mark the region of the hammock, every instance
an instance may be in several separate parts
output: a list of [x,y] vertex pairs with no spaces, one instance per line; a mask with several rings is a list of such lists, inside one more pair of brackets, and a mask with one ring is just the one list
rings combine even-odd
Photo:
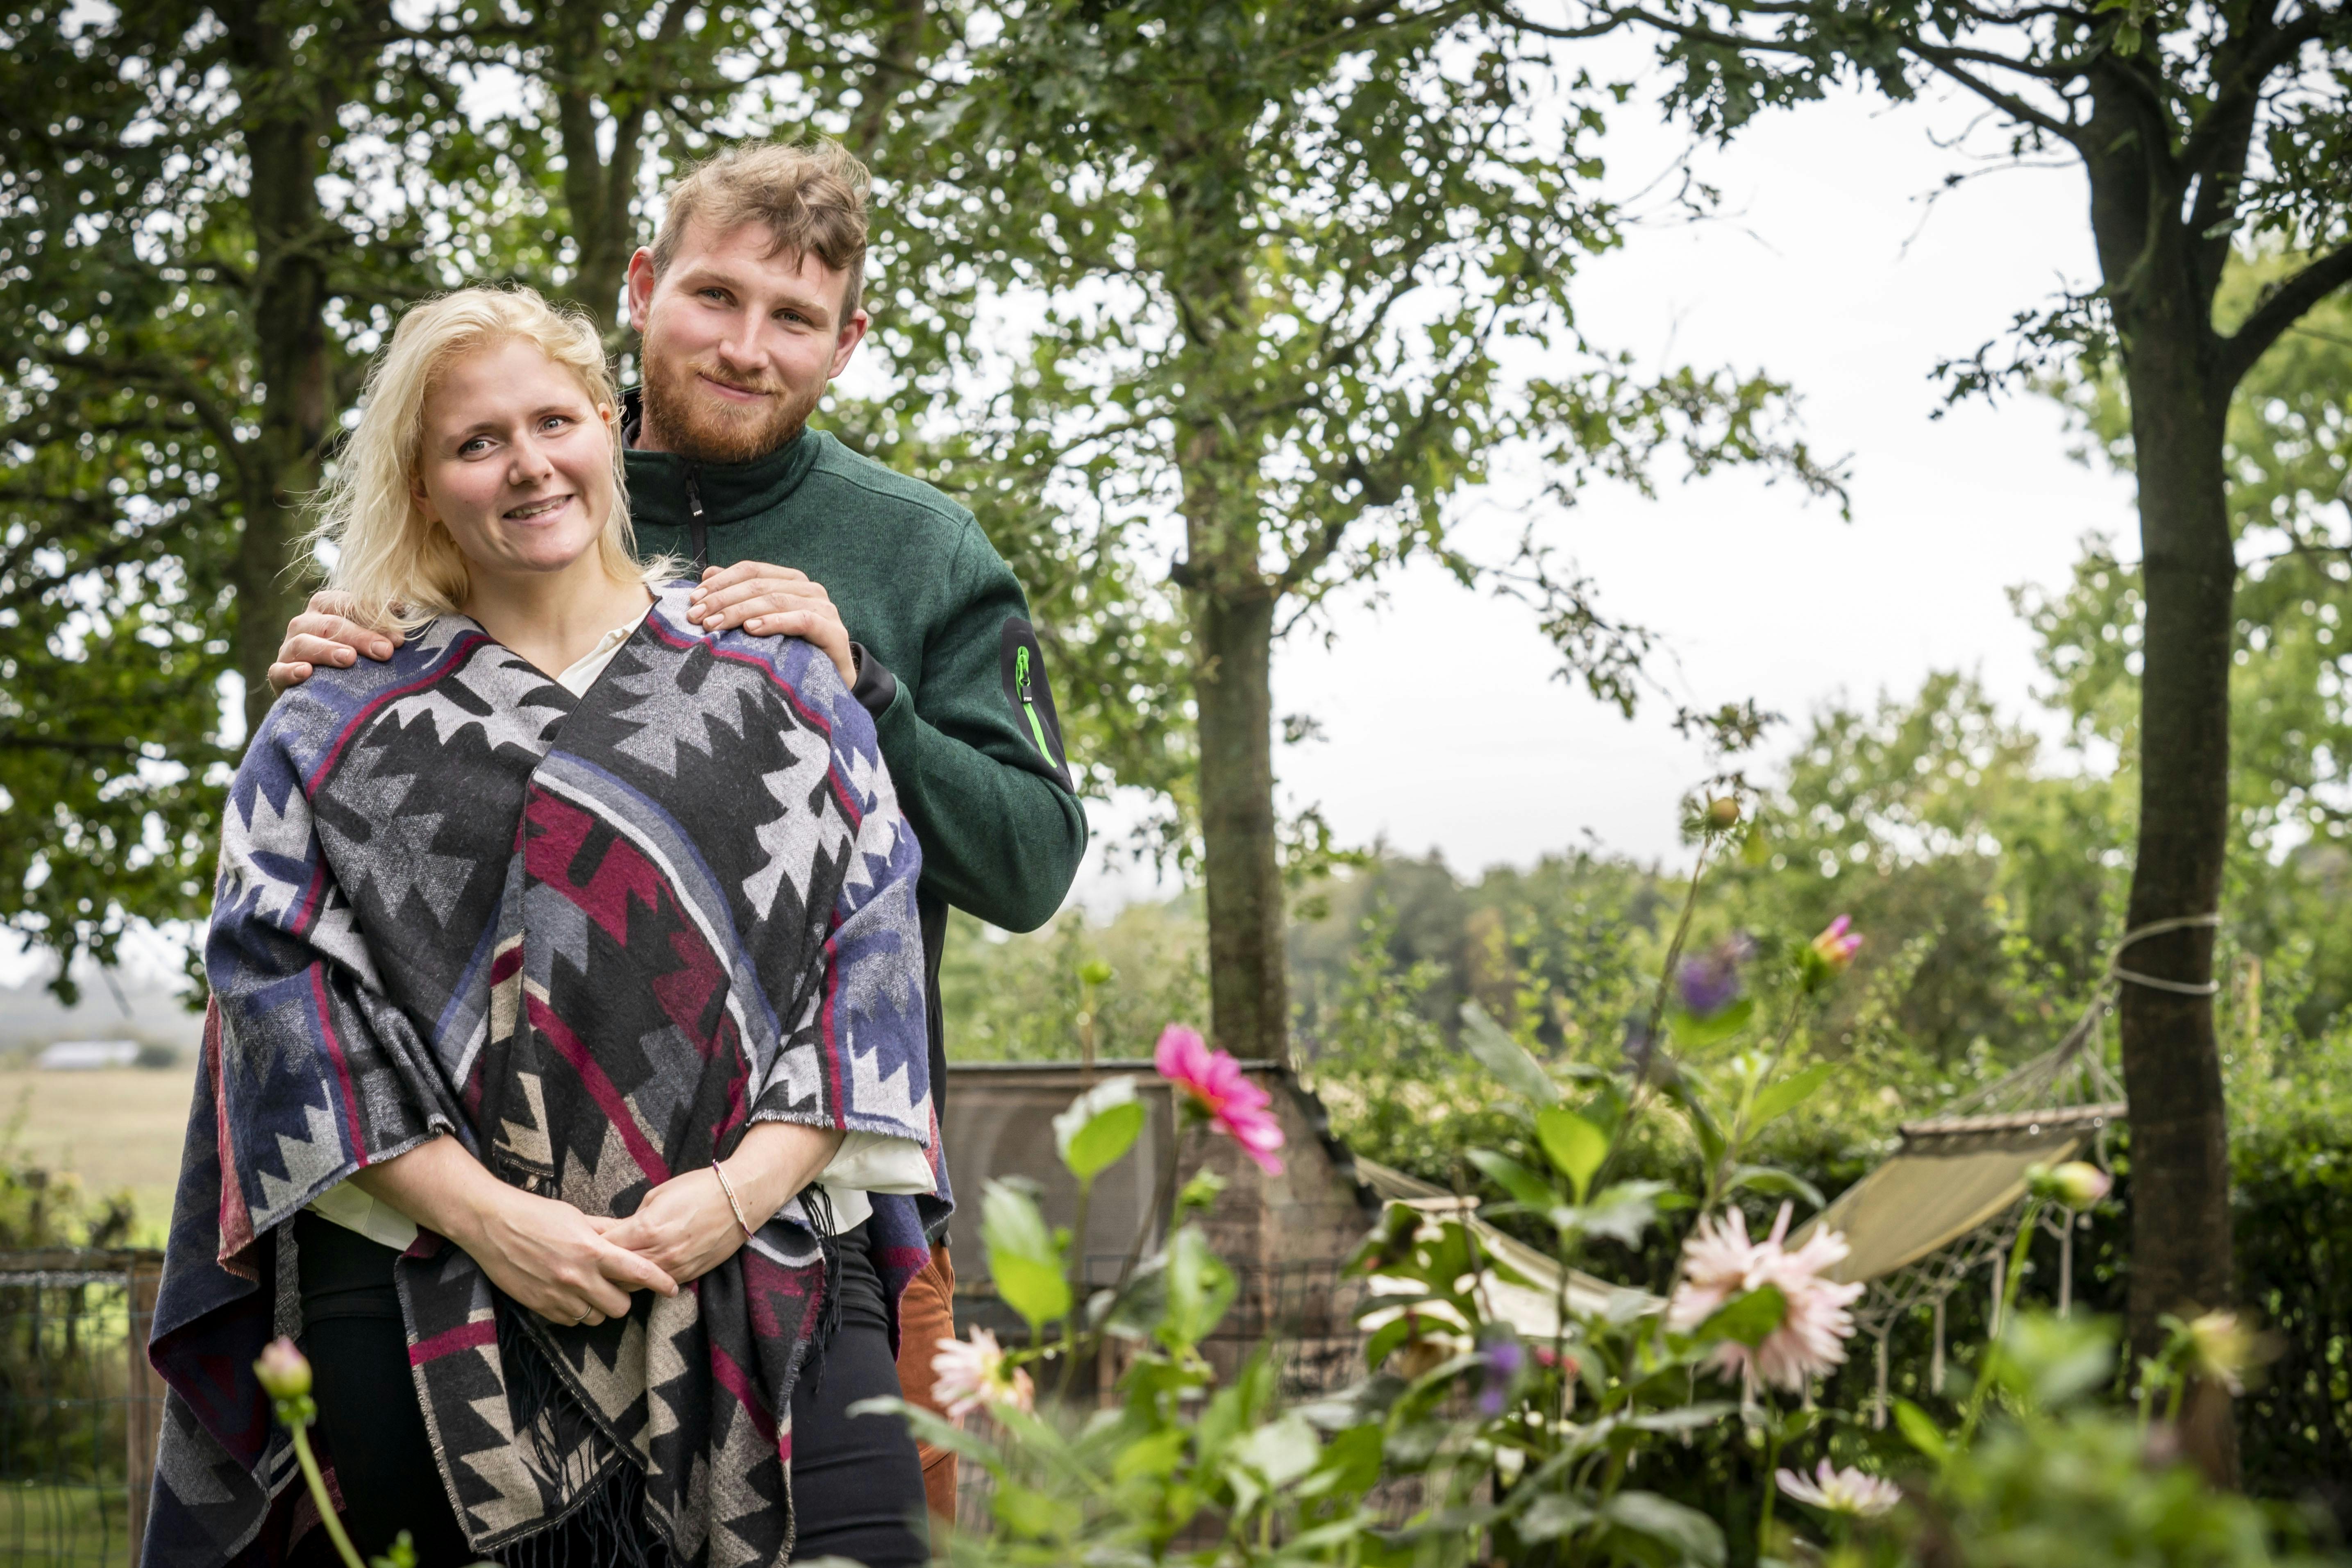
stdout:
[[[1522,1287],[1494,1278],[1486,1283],[1486,1298],[1497,1316],[1510,1322],[1522,1336],[1537,1342],[1552,1339],[1559,1330],[1557,1305],[1561,1286],[1561,1266],[1550,1257],[1502,1231],[1476,1215],[1477,1199],[1460,1196],[1359,1154],[1352,1156],[1359,1182],[1376,1198],[1413,1207],[1436,1218],[1457,1218],[1466,1225],[1491,1256],[1532,1283]],[[1650,1300],[1644,1294],[1574,1269],[1568,1269],[1565,1289],[1571,1313],[1589,1316],[1606,1311],[1612,1300],[1633,1295]],[[1377,1328],[1385,1317],[1366,1318],[1365,1328]]]
[[[1876,1381],[1873,1425],[1884,1426],[1887,1409],[1887,1340],[1897,1322],[1925,1307],[1935,1315],[1929,1386],[1940,1393],[1945,1380],[1945,1303],[1979,1268],[1989,1268],[1995,1336],[2008,1258],[2022,1222],[2028,1170],[2081,1157],[2105,1164],[2105,1131],[2126,1118],[2126,1100],[2097,1048],[2098,1026],[2112,1001],[2112,988],[2105,987],[2059,1046],[1927,1121],[1902,1123],[1896,1152],[1797,1232],[1793,1246],[1822,1226],[1845,1235],[1851,1252],[1830,1274],[1842,1281],[1870,1287],[1853,1310],[1858,1330],[1875,1341]],[[2040,1224],[2061,1243],[2056,1307],[2062,1317],[2071,1310],[2074,1235],[2090,1217],[2063,1208],[2044,1209]]]

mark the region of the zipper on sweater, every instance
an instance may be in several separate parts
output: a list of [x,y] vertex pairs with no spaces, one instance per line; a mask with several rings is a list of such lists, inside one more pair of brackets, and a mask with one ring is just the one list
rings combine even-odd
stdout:
[[698,578],[708,566],[707,525],[695,468],[690,465],[685,468],[685,489],[688,510],[688,536],[694,573]]
[[1035,708],[1030,672],[1030,649],[1024,646],[1015,649],[1014,672],[1016,693],[1026,717],[1037,747],[1049,763],[1056,761],[1047,742],[1044,730]]

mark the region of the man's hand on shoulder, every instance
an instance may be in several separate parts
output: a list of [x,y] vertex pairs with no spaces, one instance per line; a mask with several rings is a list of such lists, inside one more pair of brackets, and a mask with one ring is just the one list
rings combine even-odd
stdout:
[[727,568],[706,568],[702,580],[693,592],[688,616],[708,634],[738,627],[755,636],[796,636],[816,646],[831,658],[845,685],[855,687],[857,677],[847,630],[825,589],[798,570],[754,562],[740,562]]
[[281,692],[310,679],[317,667],[349,668],[361,654],[380,661],[391,658],[395,644],[387,634],[351,620],[349,595],[331,591],[314,593],[306,610],[290,619],[276,661],[269,667],[267,678],[272,690]]

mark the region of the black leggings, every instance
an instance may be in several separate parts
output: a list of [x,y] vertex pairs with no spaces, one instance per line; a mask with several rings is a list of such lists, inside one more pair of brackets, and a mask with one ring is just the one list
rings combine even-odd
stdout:
[[[305,1211],[295,1221],[306,1352],[312,1363],[320,1436],[333,1461],[343,1502],[342,1521],[363,1558],[383,1552],[404,1528],[415,1542],[417,1568],[457,1568],[478,1559],[465,1542],[441,1480],[409,1372],[404,1328],[393,1279],[394,1251]],[[899,1394],[881,1284],[869,1261],[862,1226],[841,1237],[841,1319],[819,1357],[813,1353],[793,1392],[792,1496],[797,1515],[794,1559],[835,1555],[875,1568],[912,1568],[929,1560],[922,1527],[925,1497],[916,1447],[903,1422],[886,1416],[848,1417],[847,1406],[862,1399]],[[584,1539],[572,1552],[534,1537],[527,1561],[601,1562]],[[295,1557],[304,1567],[333,1562],[323,1531],[314,1532]],[[576,1516],[552,1533],[578,1532],[583,1528]]]

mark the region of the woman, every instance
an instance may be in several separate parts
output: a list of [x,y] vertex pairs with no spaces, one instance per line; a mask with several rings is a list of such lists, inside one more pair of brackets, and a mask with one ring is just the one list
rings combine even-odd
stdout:
[[390,664],[329,669],[281,698],[251,743],[230,792],[205,967],[214,994],[151,1356],[172,1388],[144,1560],[157,1565],[315,1559],[322,1539],[249,1364],[273,1331],[299,1331],[316,1368],[320,1445],[362,1552],[411,1531],[424,1568],[470,1562],[738,1564],[837,1552],[874,1565],[920,1561],[921,1476],[902,1422],[845,1415],[856,1399],[893,1394],[892,1308],[947,1207],[931,1115],[914,890],[919,862],[864,714],[826,658],[802,642],[701,634],[686,616],[686,586],[635,564],[617,468],[614,395],[593,327],[522,290],[468,289],[412,310],[377,366],[323,510],[335,584],[407,639]]

